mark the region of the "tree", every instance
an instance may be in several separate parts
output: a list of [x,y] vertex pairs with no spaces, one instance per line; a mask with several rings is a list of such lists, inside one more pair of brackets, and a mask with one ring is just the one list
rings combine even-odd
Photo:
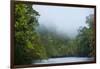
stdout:
[[78,46],[79,52],[79,54],[82,56],[93,56],[91,57],[95,56],[95,36],[94,32],[95,33],[94,26],[94,22],[93,18],[94,20],[94,15],[93,14],[89,15],[86,19],[86,23],[88,26],[89,27],[84,27],[79,29],[79,33],[77,37],[79,44],[79,48]]
[[20,64],[30,64],[36,60],[36,59],[40,59],[47,58],[45,51],[45,49],[41,44],[40,38],[36,31],[35,30],[38,25],[38,20],[37,16],[39,16],[39,13],[32,8],[32,4],[16,4],[15,7],[15,34],[14,39],[15,37],[14,42],[15,42],[14,51],[15,55],[14,53],[15,56],[14,57],[15,61],[14,59],[15,64],[19,65]]
[[96,51],[95,47],[96,49],[95,44],[95,29],[94,16],[93,14],[90,14],[87,18],[86,24],[87,23],[89,27],[89,38],[90,46],[89,44],[90,48],[90,54],[89,55],[93,57],[97,56],[96,55],[95,53],[96,53],[95,49]]

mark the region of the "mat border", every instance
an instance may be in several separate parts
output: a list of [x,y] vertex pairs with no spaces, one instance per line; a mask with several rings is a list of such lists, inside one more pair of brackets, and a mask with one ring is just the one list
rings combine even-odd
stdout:
[[83,64],[91,64],[89,63],[93,64],[91,63],[96,63],[96,58],[95,56],[95,60],[90,62],[78,62],[70,63],[66,63],[52,64],[45,64],[33,65],[35,64],[27,65],[14,65],[14,21],[15,23],[14,15],[15,17],[14,13],[15,9],[14,11],[15,5],[16,3],[20,3],[31,4],[46,5],[57,6],[61,6],[65,7],[63,6],[67,7],[65,6],[72,7],[77,7],[90,8],[94,8],[94,21],[95,25],[94,23],[95,37],[95,53],[96,51],[96,5],[89,5],[75,4],[71,4],[61,3],[57,3],[43,2],[29,1],[11,1],[11,6],[10,4],[11,9],[11,13],[10,18],[11,18],[10,31],[10,45],[11,43],[10,50],[11,48],[10,52],[11,56],[10,57],[10,68],[14,68],[12,69],[17,68],[21,68],[34,67],[40,67],[49,66],[53,66],[66,65],[70,65]]

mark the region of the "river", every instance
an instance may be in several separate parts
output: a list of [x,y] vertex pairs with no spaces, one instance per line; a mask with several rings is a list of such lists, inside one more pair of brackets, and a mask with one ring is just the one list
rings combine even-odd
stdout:
[[62,63],[67,63],[76,62],[80,62],[93,61],[95,59],[91,57],[92,58],[86,57],[64,57],[62,58],[50,58],[47,60],[43,59],[45,60],[38,60],[32,64],[49,64]]

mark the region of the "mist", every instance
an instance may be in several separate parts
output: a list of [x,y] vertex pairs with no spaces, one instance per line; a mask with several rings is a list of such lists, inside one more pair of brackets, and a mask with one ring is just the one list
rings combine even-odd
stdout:
[[72,38],[76,37],[78,33],[78,29],[81,27],[88,27],[88,25],[86,23],[86,18],[89,14],[93,14],[94,10],[95,9],[90,8],[86,8],[72,7],[65,7],[53,6],[37,5],[33,5],[33,8],[38,12],[39,12],[40,15],[38,20],[39,22],[39,26],[36,28],[41,32],[42,32],[46,30],[49,32],[55,33],[57,35],[63,37],[61,36],[65,37],[69,37]]

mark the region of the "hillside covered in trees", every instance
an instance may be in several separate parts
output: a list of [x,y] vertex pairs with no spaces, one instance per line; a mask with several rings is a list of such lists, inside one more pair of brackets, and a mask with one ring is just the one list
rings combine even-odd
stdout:
[[56,32],[56,30],[51,31],[49,30],[44,26],[40,26],[38,21],[38,17],[42,17],[41,16],[38,11],[33,9],[32,6],[32,4],[16,4],[15,7],[15,28],[14,45],[15,43],[14,50],[14,62],[16,65],[27,64],[33,64],[31,63],[36,61],[34,60],[39,60],[51,58],[64,57],[95,57],[95,40],[94,19],[94,14],[91,14],[86,17],[86,24],[89,26],[87,27],[80,27],[78,30],[78,34],[75,38],[71,38],[66,35],[66,37],[60,36],[54,32]]

